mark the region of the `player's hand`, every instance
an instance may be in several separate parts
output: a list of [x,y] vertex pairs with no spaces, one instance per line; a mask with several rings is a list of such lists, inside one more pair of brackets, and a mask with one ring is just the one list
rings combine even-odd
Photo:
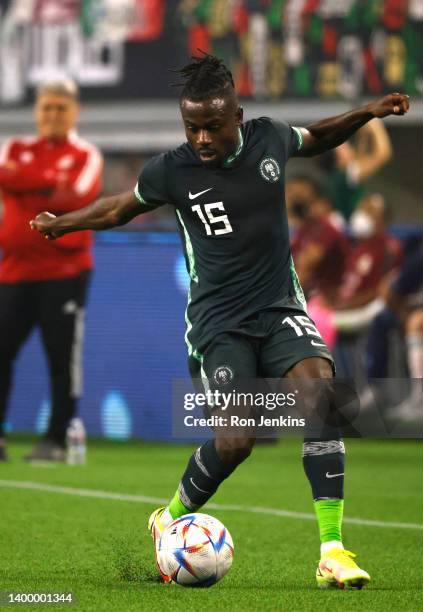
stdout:
[[368,105],[369,110],[373,113],[374,117],[382,118],[391,115],[403,115],[408,112],[410,105],[408,95],[397,93],[392,93]]
[[63,235],[65,233],[54,229],[54,220],[56,219],[56,215],[48,212],[42,212],[34,219],[30,221],[30,226],[32,230],[36,230],[43,234],[45,238],[49,240],[53,240]]

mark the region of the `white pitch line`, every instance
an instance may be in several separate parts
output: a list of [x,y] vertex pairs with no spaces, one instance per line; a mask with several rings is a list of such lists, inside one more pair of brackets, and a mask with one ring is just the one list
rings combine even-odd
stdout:
[[[28,481],[0,480],[0,487],[39,491],[51,493],[55,493],[93,498],[105,499],[146,504],[165,504],[168,500],[164,498],[126,494],[95,490],[58,486]],[[272,508],[260,507],[247,507],[240,505],[231,505],[210,503],[205,506],[210,509],[225,511],[230,511],[277,516],[288,518],[303,520],[316,520],[315,514],[309,513],[304,513]],[[396,521],[383,521],[348,517],[344,517],[343,522],[356,525],[373,527],[405,529],[423,530],[423,524],[395,522]]]

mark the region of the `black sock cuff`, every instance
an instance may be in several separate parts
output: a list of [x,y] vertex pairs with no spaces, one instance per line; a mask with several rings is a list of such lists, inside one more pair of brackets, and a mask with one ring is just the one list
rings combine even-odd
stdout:
[[196,451],[195,456],[196,461],[200,468],[201,469],[205,468],[207,474],[216,481],[220,482],[229,476],[233,470],[226,467],[220,458],[217,452],[214,440],[209,440]]
[[[344,495],[344,485],[345,455],[342,451],[328,453],[319,451],[315,448],[310,452],[303,452],[303,466],[311,486],[314,499],[343,499]],[[329,450],[328,448],[323,450]]]
[[192,511],[204,505],[215,492],[223,480],[229,475],[217,453],[213,440],[210,440],[196,450],[191,457],[181,481],[179,491],[180,497],[184,505]]

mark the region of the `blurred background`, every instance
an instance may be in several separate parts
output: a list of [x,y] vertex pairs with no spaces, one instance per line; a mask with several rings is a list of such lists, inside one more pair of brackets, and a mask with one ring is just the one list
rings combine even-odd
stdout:
[[[405,117],[370,122],[353,139],[332,153],[309,160],[290,160],[287,169],[287,202],[295,263],[310,302],[310,313],[337,357],[339,375],[357,377],[365,395],[369,377],[413,377],[406,344],[408,314],[422,308],[421,291],[422,282],[421,243],[423,236],[421,150],[423,138],[423,0],[0,0],[0,143],[33,133],[32,106],[36,87],[44,81],[71,76],[81,88],[82,113],[79,128],[80,135],[100,147],[105,157],[104,196],[133,188],[143,164],[150,157],[184,141],[171,69],[182,67],[200,49],[222,57],[233,72],[247,119],[264,115],[300,126],[340,113],[385,93],[400,91],[411,95],[411,112]],[[172,208],[166,207],[139,217],[125,227],[95,236],[95,272],[88,305],[84,358],[85,389],[79,410],[89,434],[115,438],[170,439],[172,378],[187,378],[184,314],[188,281]],[[49,413],[47,365],[36,332],[19,355],[8,421],[9,431],[44,431]],[[318,242],[321,251],[317,259],[309,256]],[[338,266],[327,273],[335,258]]]

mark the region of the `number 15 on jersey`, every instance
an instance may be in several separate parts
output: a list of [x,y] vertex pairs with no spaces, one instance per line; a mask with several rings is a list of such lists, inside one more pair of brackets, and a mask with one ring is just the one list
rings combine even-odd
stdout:
[[[223,202],[216,202],[203,205],[199,204],[192,206],[192,210],[196,212],[204,225],[208,236],[216,236],[231,233],[233,232],[231,225],[225,210]],[[215,214],[215,211],[220,211],[226,214]],[[219,227],[215,227],[216,223],[221,225]]]

